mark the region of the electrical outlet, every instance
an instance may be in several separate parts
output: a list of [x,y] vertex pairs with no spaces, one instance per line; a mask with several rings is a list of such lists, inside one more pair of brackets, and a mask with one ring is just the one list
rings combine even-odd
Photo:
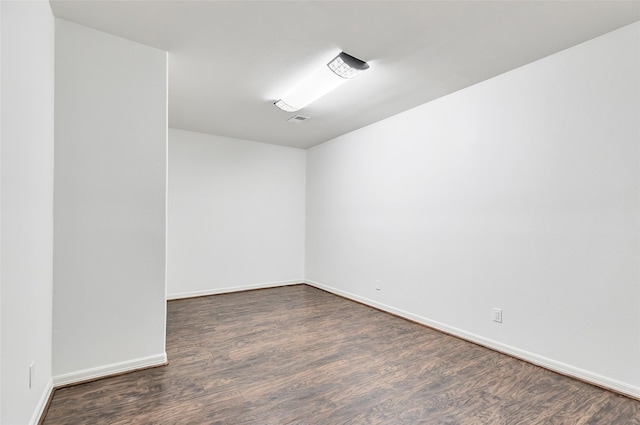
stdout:
[[498,323],[502,323],[502,310],[498,308],[493,308],[493,321]]
[[28,387],[30,390],[33,386],[35,381],[35,362],[31,362],[31,363],[29,366],[29,376]]
[[382,290],[381,289],[381,284],[380,280],[376,280],[375,283],[375,289],[378,291]]

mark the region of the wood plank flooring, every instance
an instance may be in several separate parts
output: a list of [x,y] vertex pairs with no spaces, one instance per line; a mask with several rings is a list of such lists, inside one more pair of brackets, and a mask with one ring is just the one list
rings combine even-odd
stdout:
[[60,389],[55,394],[43,424],[219,424],[250,425],[313,424],[324,425],[347,424],[567,424],[640,425],[640,402],[583,383],[305,285],[294,286],[173,301],[168,302],[167,345],[169,365]]

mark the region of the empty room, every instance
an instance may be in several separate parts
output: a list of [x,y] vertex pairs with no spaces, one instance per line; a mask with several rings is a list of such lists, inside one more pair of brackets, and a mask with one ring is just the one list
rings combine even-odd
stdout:
[[640,425],[640,1],[270,1],[0,0],[0,425],[155,424],[337,425],[342,424],[567,424]]

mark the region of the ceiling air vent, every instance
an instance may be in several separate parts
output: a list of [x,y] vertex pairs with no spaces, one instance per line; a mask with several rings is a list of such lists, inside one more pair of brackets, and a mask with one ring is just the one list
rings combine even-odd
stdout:
[[308,117],[300,115],[296,115],[287,120],[289,122],[296,123],[300,123],[306,121],[310,119],[310,117]]

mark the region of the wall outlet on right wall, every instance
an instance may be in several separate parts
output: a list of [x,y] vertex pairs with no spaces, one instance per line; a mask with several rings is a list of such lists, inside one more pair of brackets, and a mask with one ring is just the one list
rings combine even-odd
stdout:
[[497,308],[493,308],[492,315],[493,321],[498,323],[502,323],[502,309]]

